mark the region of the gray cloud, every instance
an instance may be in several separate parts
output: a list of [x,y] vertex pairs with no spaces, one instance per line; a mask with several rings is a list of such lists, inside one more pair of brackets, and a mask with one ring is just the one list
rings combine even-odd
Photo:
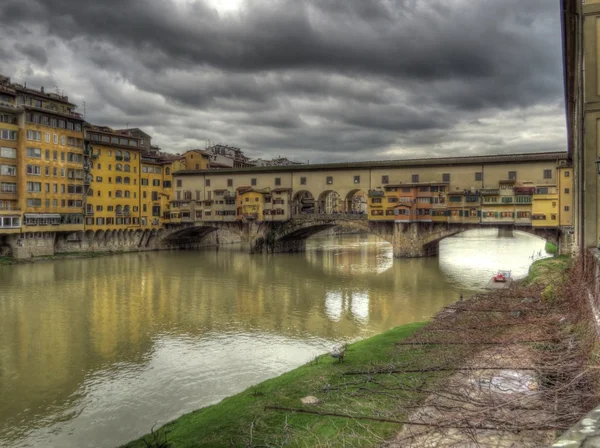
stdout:
[[304,160],[374,159],[439,154],[555,150],[564,148],[559,15],[558,3],[545,0],[457,0],[451,3],[440,0],[240,0],[240,11],[222,15],[207,1],[183,2],[176,0],[5,0],[0,4],[1,38],[6,44],[0,58],[0,71],[32,86],[57,86],[68,91],[75,102],[86,103],[86,118],[96,123],[121,127],[126,125],[144,127],[164,149],[178,152],[210,140],[242,146],[252,156],[286,155]]

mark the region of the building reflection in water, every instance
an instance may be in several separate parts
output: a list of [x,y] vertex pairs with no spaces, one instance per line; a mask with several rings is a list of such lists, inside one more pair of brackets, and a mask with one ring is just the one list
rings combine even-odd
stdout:
[[[232,247],[198,252],[146,253],[1,267],[2,290],[0,309],[3,320],[0,330],[0,445],[113,446],[146,432],[155,423],[216,401],[251,384],[300,365],[338,342],[365,337],[404,323],[425,320],[469,287],[460,278],[470,278],[454,260],[474,242],[465,240],[437,258],[393,260],[390,246],[374,237],[353,235],[310,241],[307,253],[251,256]],[[532,251],[531,239],[510,247],[523,253],[523,264]]]

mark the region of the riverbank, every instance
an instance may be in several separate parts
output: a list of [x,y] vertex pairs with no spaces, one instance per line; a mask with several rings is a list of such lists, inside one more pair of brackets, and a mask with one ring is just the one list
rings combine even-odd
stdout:
[[[216,404],[185,415],[144,437],[125,446],[132,447],[161,446],[186,447],[279,446],[286,440],[290,444],[301,443],[307,446],[333,445],[346,439],[354,441],[353,446],[367,446],[377,440],[383,440],[393,434],[398,424],[381,421],[360,420],[332,417],[315,418],[315,415],[283,411],[268,407],[299,408],[320,412],[361,414],[370,415],[377,409],[381,411],[394,406],[394,399],[383,395],[371,397],[366,403],[345,393],[347,379],[340,375],[351,370],[369,369],[376,365],[385,365],[394,359],[398,362],[405,362],[409,359],[394,358],[395,343],[410,336],[423,327],[425,323],[416,323],[397,327],[377,336],[347,346],[344,362],[339,362],[328,354],[321,355],[305,365],[277,377],[261,383]],[[303,405],[301,399],[308,396],[316,396],[321,402],[315,405]],[[414,381],[416,377],[407,376],[406,382]]]
[[137,253],[140,251],[95,251],[93,252],[77,252],[59,253],[52,255],[35,257],[23,259],[17,259],[10,257],[0,257],[0,266],[27,264],[43,262],[66,259],[86,259],[93,258],[116,255],[125,254]]
[[[523,447],[549,441],[574,422],[586,409],[595,393],[593,383],[584,372],[583,342],[588,336],[564,299],[566,285],[573,285],[564,274],[572,261],[567,257],[555,257],[534,262],[527,280],[513,288],[475,297],[446,307],[431,323],[405,325],[348,346],[345,363],[339,363],[326,354],[295,370],[250,388],[215,405],[184,415],[151,434],[130,443],[126,447],[165,446],[175,447],[266,446],[298,445],[305,446],[376,446],[392,438],[391,446],[407,446],[447,437],[449,429],[460,432],[454,438],[475,433],[489,438],[490,427],[499,428],[493,436],[501,436]],[[461,388],[463,396],[454,398],[467,404],[461,407],[440,398],[440,393],[448,389],[448,383],[477,384],[510,383],[512,376],[529,382],[524,394],[486,394],[487,402]],[[504,405],[498,407],[499,400],[510,399],[512,408],[530,408],[535,395],[535,412],[512,411]],[[558,364],[564,373],[560,379],[547,373],[548,366]],[[319,402],[311,405],[303,404],[301,398],[314,396]],[[428,415],[436,415],[434,422],[420,411],[428,407]],[[424,429],[419,437],[412,439],[416,429]],[[560,343],[568,337],[569,345]]]

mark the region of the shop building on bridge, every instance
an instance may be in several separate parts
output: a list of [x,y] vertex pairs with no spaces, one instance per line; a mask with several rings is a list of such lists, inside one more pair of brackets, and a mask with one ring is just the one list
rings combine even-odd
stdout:
[[382,162],[358,162],[354,163],[210,170],[184,170],[175,173],[176,197],[190,198],[184,202],[172,200],[172,210],[194,217],[188,221],[203,223],[223,221],[286,221],[292,219],[305,219],[311,216],[333,215],[373,221],[456,223],[493,225],[511,225],[553,228],[572,226],[572,169],[566,161],[566,152],[409,160]]

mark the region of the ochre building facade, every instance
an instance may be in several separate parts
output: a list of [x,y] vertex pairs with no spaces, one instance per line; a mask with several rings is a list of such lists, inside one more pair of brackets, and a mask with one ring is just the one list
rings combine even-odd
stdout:
[[355,163],[233,169],[180,171],[175,173],[175,193],[171,205],[187,217],[177,222],[206,223],[224,221],[284,221],[312,216],[334,215],[366,219],[372,221],[464,223],[490,225],[510,225],[569,229],[573,224],[572,196],[573,172],[567,160],[566,152],[513,155]]

